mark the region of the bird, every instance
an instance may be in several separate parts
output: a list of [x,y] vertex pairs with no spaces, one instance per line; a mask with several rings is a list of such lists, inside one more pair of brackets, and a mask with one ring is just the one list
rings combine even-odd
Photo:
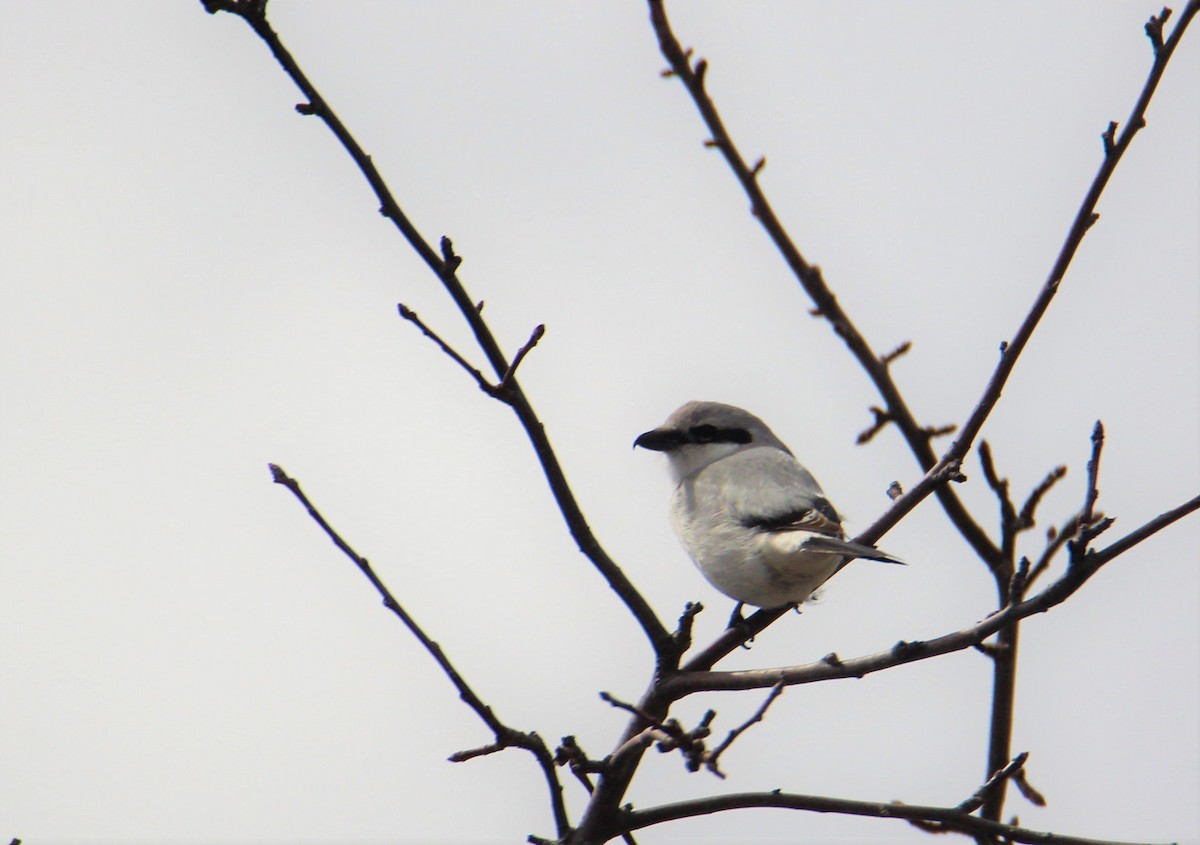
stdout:
[[769,609],[801,604],[847,561],[855,557],[902,565],[903,561],[872,546],[847,541],[840,517],[813,476],[760,418],[741,408],[716,402],[691,401],[674,411],[662,426],[638,435],[633,446],[665,453],[675,486],[671,502],[672,523],[678,538],[702,574],[717,590],[741,603]]

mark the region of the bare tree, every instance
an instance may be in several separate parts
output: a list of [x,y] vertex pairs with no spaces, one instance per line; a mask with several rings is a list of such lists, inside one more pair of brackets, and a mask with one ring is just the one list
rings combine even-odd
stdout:
[[[679,81],[698,109],[709,137],[705,144],[720,152],[749,201],[751,210],[813,304],[813,313],[827,322],[874,385],[880,399],[858,441],[865,444],[888,426],[897,429],[924,474],[909,490],[894,489],[893,504],[854,540],[873,544],[930,496],[993,578],[998,599],[994,612],[975,624],[924,641],[900,641],[887,651],[851,657],[832,653],[813,663],[746,671],[722,671],[720,661],[765,631],[788,610],[761,610],[708,643],[693,644],[693,623],[702,606],[689,603],[672,627],[662,620],[592,532],[517,373],[544,333],[539,325],[515,354],[507,355],[457,273],[461,259],[448,237],[436,247],[424,239],[388,187],[378,169],[301,68],[268,21],[266,0],[202,0],[208,12],[232,12],[251,26],[306,97],[296,111],[323,120],[359,167],[389,219],[437,277],[469,326],[491,373],[481,370],[403,303],[398,314],[438,345],[487,396],[509,406],[523,425],[572,538],[639,625],[655,656],[644,695],[634,703],[603,694],[608,703],[629,713],[628,724],[603,756],[591,755],[568,736],[553,750],[537,732],[511,727],[473,688],[357,551],[329,524],[289,474],[272,464],[273,480],[287,487],[363,574],[449,677],[463,700],[493,732],[494,742],[453,755],[458,762],[516,747],[532,754],[545,778],[554,827],[553,837],[529,836],[529,842],[577,845],[633,838],[634,832],[669,821],[747,807],[773,807],[905,820],[929,832],[961,832],[981,842],[1087,842],[1065,834],[1040,832],[1003,821],[1007,786],[1011,782],[1032,803],[1043,800],[1024,774],[1028,754],[1013,751],[1014,695],[1021,620],[1065,603],[1110,561],[1200,507],[1200,495],[1181,503],[1162,503],[1163,513],[1120,537],[1096,544],[1114,523],[1099,507],[1099,483],[1105,434],[1099,421],[1093,430],[1084,497],[1075,510],[1047,531],[1043,550],[1035,559],[1017,554],[1017,538],[1036,527],[1040,503],[1066,471],[1057,466],[1029,491],[1013,492],[980,431],[999,401],[1017,362],[1052,303],[1086,234],[1098,218],[1096,204],[1144,123],[1151,99],[1200,2],[1191,0],[1177,17],[1165,8],[1144,26],[1154,52],[1151,69],[1127,119],[1103,130],[1101,163],[1037,296],[1007,342],[971,413],[957,425],[919,420],[893,378],[891,368],[909,349],[908,342],[880,355],[859,330],[816,265],[806,258],[775,212],[759,181],[766,159],[747,160],[737,146],[705,84],[709,64],[680,45],[660,0],[649,0],[650,19],[668,68],[663,74]],[[953,807],[879,803],[776,791],[726,794],[637,809],[627,805],[631,782],[649,748],[680,753],[689,769],[722,777],[721,756],[744,732],[767,717],[769,707],[788,687],[868,674],[975,648],[992,662],[992,697],[987,756],[980,785]],[[752,717],[711,746],[713,712],[689,727],[672,716],[673,705],[691,695],[714,690],[762,690],[766,695]],[[991,531],[958,495],[955,484],[965,480],[962,468],[972,449],[977,451],[984,478],[999,504],[999,525]],[[560,771],[566,768],[588,796],[580,818],[570,818]],[[934,443],[952,433],[951,445],[939,451]]]

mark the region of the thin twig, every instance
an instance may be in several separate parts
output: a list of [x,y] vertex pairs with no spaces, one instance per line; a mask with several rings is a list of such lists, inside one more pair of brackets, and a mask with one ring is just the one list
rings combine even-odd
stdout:
[[[750,199],[753,215],[759,220],[814,303],[819,314],[828,319],[866,371],[887,404],[887,412],[900,428],[912,450],[926,471],[938,464],[930,444],[927,430],[917,424],[881,359],[875,355],[823,280],[819,269],[805,260],[774,213],[753,171],[746,167],[700,77],[691,66],[690,51],[684,51],[672,31],[661,0],[648,0],[652,24],[673,75],[684,83],[712,136],[712,145],[720,150]],[[1190,0],[1169,38],[1163,43],[1160,31],[1168,13],[1152,18],[1147,30],[1155,46],[1155,60],[1123,131],[1113,140],[1078,211],[1043,288],[1013,338],[1002,345],[1001,358],[980,399],[942,460],[962,460],[994,407],[1018,359],[1051,302],[1086,232],[1098,219],[1095,208],[1116,167],[1137,133],[1145,124],[1145,113],[1167,64],[1188,25],[1200,7],[1198,0]],[[952,490],[938,487],[937,495],[952,522],[985,562],[994,569],[1000,565],[1000,550],[969,515]]]
[[417,313],[402,303],[398,303],[398,310],[401,317],[417,326],[425,336],[431,339],[444,353],[458,364],[464,370],[473,377],[481,389],[490,393],[494,390],[494,386],[483,376],[482,372],[473,366],[459,353],[447,343],[421,320]]
[[680,616],[676,630],[672,635],[676,644],[677,653],[682,656],[691,647],[694,622],[695,618],[705,608],[701,602],[687,602],[683,611]]
[[732,744],[738,737],[754,724],[761,721],[770,705],[782,694],[785,686],[781,683],[777,683],[772,689],[761,705],[749,719],[738,727],[730,731],[725,739],[714,749],[706,755],[705,764],[709,770],[723,780],[726,776],[719,768],[719,758]]
[[[720,150],[750,201],[752,214],[757,218],[814,304],[816,313],[828,321],[859,362],[884,400],[887,419],[875,421],[880,428],[888,420],[895,422],[924,470],[928,471],[940,462],[930,444],[931,436],[927,428],[917,422],[891,376],[886,356],[877,355],[846,313],[824,280],[819,268],[805,259],[776,215],[752,168],[748,166],[732,140],[714,103],[704,87],[699,65],[693,69],[689,51],[683,50],[672,30],[662,0],[649,0],[650,18],[658,39],[660,49],[675,77],[685,85],[712,136],[711,146]],[[952,522],[980,557],[990,563],[1000,552],[967,511],[953,491],[943,487],[937,489],[937,495]],[[970,446],[964,443],[957,457],[960,461]],[[859,435],[869,440],[879,428]]]
[[1125,845],[1129,844],[1042,832],[986,820],[961,812],[958,808],[860,801],[772,791],[720,795],[623,812],[605,834],[611,836],[619,832],[643,829],[661,823],[738,809],[771,807],[887,819],[933,822],[937,824],[939,832],[956,832],[985,835],[995,840],[1028,843],[1035,845]]
[[1009,492],[1009,481],[999,477],[995,467],[990,445],[985,439],[979,442],[978,452],[985,479],[997,498],[1000,508],[1000,515],[1002,566],[993,570],[998,576],[1003,575],[1011,578],[1012,562],[1015,551],[1015,538],[1017,531],[1017,514]]
[[[390,220],[441,282],[474,334],[496,377],[503,380],[515,363],[508,360],[482,315],[482,303],[476,304],[455,272],[463,260],[455,252],[449,238],[441,238],[440,253],[424,238],[402,210],[372,160],[308,78],[267,20],[265,0],[200,0],[209,13],[224,11],[240,16],[265,43],[282,68],[308,99],[297,108],[301,114],[320,117],[351,157],[378,198],[380,214]],[[575,498],[542,423],[515,377],[507,378],[505,401],[512,407],[531,443],[563,518],[576,544],[638,621],[662,666],[673,667],[678,659],[673,650],[673,639],[650,605],[598,541]]]
[[1036,511],[1042,499],[1056,483],[1067,475],[1067,466],[1059,465],[1049,472],[1045,478],[1037,485],[1027,498],[1020,511],[1019,518],[1018,530],[1023,531],[1034,527],[1036,523]]
[[1181,505],[1156,517],[1100,551],[1088,551],[1085,562],[1092,571],[1104,565],[1183,517],[1200,509],[1200,494]]
[[[618,700],[607,692],[601,692],[600,697],[605,701],[636,716],[638,721],[649,726],[622,745],[634,751],[653,742],[657,744],[659,752],[665,753],[678,749],[684,757],[689,771],[696,772],[707,758],[705,740],[711,733],[710,725],[716,715],[715,711],[709,709],[695,728],[687,730],[675,719],[661,719],[644,708]],[[612,760],[623,755],[619,749],[609,761],[608,770],[613,769]]]
[[857,435],[855,443],[859,445],[863,445],[869,442],[890,423],[895,420],[890,413],[877,406],[870,406],[870,410],[874,418],[873,423]]
[[1094,522],[1094,509],[1099,497],[1098,481],[1100,461],[1105,435],[1102,422],[1098,420],[1095,424],[1091,438],[1093,446],[1091,456],[1087,465],[1087,493],[1084,507],[1081,514],[1081,524],[1085,527]]
[[526,356],[538,343],[545,334],[545,324],[539,324],[534,328],[528,341],[518,351],[496,387],[498,393],[502,395],[509,389],[513,382],[517,369]]
[[[1014,622],[997,631],[997,641],[985,652],[991,659],[992,676],[987,773],[1003,772],[1005,761],[1009,760],[1015,700],[1016,664],[1019,640],[1018,624]],[[1020,529],[1019,519],[1010,494],[1010,484],[997,473],[989,442],[981,439],[978,450],[985,480],[997,497],[1000,508],[1001,557],[991,570],[996,584],[999,605],[1003,608],[1020,599],[1021,593],[1013,587],[1020,587],[1028,570],[1028,562],[1023,559],[1020,569],[1015,566],[1016,539]],[[989,787],[982,792],[979,803],[983,808],[982,817],[998,822],[1005,795],[1006,777],[997,779],[993,774],[988,781]]]
[[298,481],[292,478],[277,464],[269,464],[274,482],[285,486],[305,508],[313,519],[340,550],[351,559],[380,595],[385,606],[397,616],[432,657],[457,690],[460,698],[473,710],[495,735],[497,743],[467,752],[460,752],[450,759],[466,760],[508,747],[522,748],[532,753],[542,770],[549,788],[555,822],[560,838],[570,827],[561,786],[550,751],[536,732],[522,732],[505,725],[473,690],[453,665],[440,647],[401,605],[364,557],[356,553],[315,507],[303,491]]
[[1042,793],[1032,786],[1029,782],[1026,770],[1022,769],[1014,774],[1010,780],[1014,784],[1025,799],[1035,806],[1039,807],[1043,807],[1047,806],[1047,802]]
[[965,814],[973,813],[983,805],[987,796],[1001,783],[1014,777],[1024,766],[1029,756],[1029,752],[1023,752],[994,774],[970,796],[954,808]]

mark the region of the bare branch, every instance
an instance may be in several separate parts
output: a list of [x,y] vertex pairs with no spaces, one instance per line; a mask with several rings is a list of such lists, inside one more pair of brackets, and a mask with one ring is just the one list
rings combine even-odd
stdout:
[[1158,16],[1152,15],[1145,26],[1145,30],[1153,45],[1156,55],[1161,52],[1164,46],[1163,37],[1163,26],[1169,18],[1172,13],[1171,8],[1164,7]]
[[[1080,207],[1047,280],[1023,322],[1011,340],[1001,345],[1002,356],[980,399],[949,450],[937,461],[930,445],[928,432],[916,422],[884,365],[851,322],[824,281],[818,268],[805,260],[774,213],[753,172],[745,164],[712,101],[691,68],[689,54],[682,50],[667,18],[662,0],[648,0],[651,20],[662,52],[676,77],[683,82],[736,177],[750,199],[755,214],[814,303],[816,312],[828,320],[850,349],[884,398],[889,417],[895,422],[926,472],[945,461],[961,461],[994,407],[1020,355],[1049,306],[1086,232],[1098,219],[1095,208],[1102,193],[1137,131],[1145,125],[1145,113],[1169,60],[1188,25],[1200,7],[1198,0],[1190,0],[1169,39],[1162,41],[1162,26],[1170,12],[1165,11],[1147,24],[1147,32],[1155,46],[1155,60],[1123,131],[1117,137],[1113,128],[1102,163]],[[1001,578],[1001,552],[948,488],[938,487],[937,494],[949,518],[976,552]]]
[[494,392],[495,388],[483,375],[478,369],[474,367],[459,353],[455,350],[425,324],[414,311],[402,303],[398,303],[398,310],[401,317],[417,326],[425,336],[431,339],[440,349],[463,369],[474,378],[481,389],[490,394]]
[[539,324],[534,328],[528,341],[520,348],[496,387],[497,394],[503,394],[510,389],[517,369],[526,356],[537,344],[545,334],[545,324]]
[[472,749],[465,750],[453,753],[447,759],[451,762],[464,762],[477,757],[485,756],[513,747],[505,743],[498,742]]
[[895,360],[909,352],[912,346],[912,341],[905,341],[889,352],[882,355],[880,359],[882,364],[886,366],[890,365]]
[[[683,754],[689,771],[696,772],[708,757],[704,741],[711,733],[710,725],[717,714],[712,710],[707,711],[695,729],[687,730],[675,719],[660,719],[642,708],[619,700],[606,692],[601,692],[600,697],[615,707],[628,711],[649,726],[633,738],[632,743],[624,743],[632,749],[644,747],[652,742],[657,743],[659,753],[665,753],[678,749]],[[611,759],[619,757],[623,753],[619,750]]]
[[496,743],[471,751],[459,752],[450,759],[466,760],[509,747],[522,748],[532,753],[542,770],[548,785],[556,827],[561,837],[570,828],[562,791],[552,757],[544,742],[536,732],[522,732],[505,725],[467,683],[440,647],[402,606],[372,568],[367,559],[356,553],[315,507],[302,490],[299,482],[289,476],[279,465],[269,464],[273,481],[286,487],[305,508],[313,519],[341,551],[350,558],[383,598],[384,605],[398,617],[432,657],[457,690],[461,699],[473,710],[495,735]]
[[771,690],[767,697],[756,711],[748,720],[738,727],[730,731],[726,738],[713,751],[706,755],[705,762],[706,767],[714,774],[723,779],[725,775],[719,768],[719,758],[732,744],[738,737],[754,724],[761,721],[770,705],[782,694],[784,687],[782,683],[778,683]]
[[701,602],[687,602],[680,617],[676,631],[672,635],[675,641],[678,654],[683,655],[692,645],[692,633],[695,617],[705,608]]
[[506,385],[505,401],[512,407],[531,442],[561,514],[576,544],[638,621],[662,666],[674,666],[678,659],[671,636],[643,596],[599,543],[575,498],[540,419],[514,377],[505,377],[518,361],[509,362],[482,315],[482,304],[473,300],[455,273],[463,260],[455,254],[450,238],[442,237],[438,253],[404,213],[373,162],[305,74],[267,20],[265,0],[202,0],[208,12],[226,11],[243,18],[262,39],[286,73],[307,97],[303,112],[321,118],[358,167],[379,200],[380,213],[391,221],[441,282],[472,331],[496,377]]
[[878,818],[936,823],[939,831],[984,835],[995,839],[1038,845],[1127,845],[1120,843],[1037,831],[978,818],[955,808],[860,801],[771,791],[720,795],[663,805],[640,810],[626,810],[608,834],[642,829],[661,823],[738,809],[770,807]]
[[1040,807],[1044,807],[1048,804],[1042,793],[1035,788],[1029,783],[1027,772],[1022,768],[1013,775],[1011,781],[1017,788],[1024,798],[1034,805]]
[[605,772],[607,767],[604,762],[590,760],[578,745],[574,736],[569,735],[562,738],[561,745],[555,750],[554,761],[559,766],[567,765],[589,794],[594,791],[594,786],[589,775]]
[[931,439],[951,434],[958,430],[957,424],[952,423],[939,426],[925,426],[922,430],[925,435]]
[[872,406],[868,409],[873,413],[874,421],[871,426],[859,433],[856,438],[856,444],[861,445],[868,443],[881,431],[885,428],[887,424],[894,421],[892,416],[885,410],[876,406]]
[[[602,762],[589,760],[577,743],[574,736],[567,736],[562,738],[562,743],[556,751],[554,759],[557,765],[568,765],[572,772],[585,788],[586,792],[590,795],[594,792],[594,786],[589,774],[606,772],[607,766]],[[621,834],[622,841],[629,845],[637,845],[636,841],[630,832]],[[531,836],[528,841],[533,842],[536,838]]]
[[[888,361],[875,353],[845,312],[824,280],[819,268],[805,259],[776,215],[760,185],[754,169],[748,166],[733,142],[714,103],[690,65],[689,53],[682,49],[670,26],[662,0],[649,0],[650,16],[662,52],[673,73],[686,87],[712,136],[712,146],[719,148],[750,201],[751,209],[814,304],[813,313],[827,320],[865,370],[884,400],[887,418],[897,424],[922,468],[928,472],[939,463],[930,443],[930,436],[926,428],[917,422],[888,372]],[[955,493],[943,487],[937,489],[937,495],[952,522],[983,560],[992,561],[1000,552],[980,526],[971,517]],[[859,443],[868,441],[884,425],[877,416],[877,426],[859,435]],[[968,440],[955,458],[961,460],[970,444]]]
[[1098,420],[1095,424],[1091,438],[1093,446],[1091,456],[1087,465],[1087,493],[1084,507],[1081,513],[1081,525],[1087,527],[1095,521],[1094,514],[1094,508],[1099,496],[1098,479],[1101,454],[1104,442],[1104,430],[1102,422]]
[[1042,499],[1056,483],[1067,475],[1067,466],[1061,465],[1054,468],[1034,489],[1026,500],[1021,509],[1019,517],[1019,525],[1018,530],[1026,530],[1033,527],[1036,523],[1035,518],[1037,509]]
[[1087,555],[1088,566],[1093,569],[1098,568],[1132,548],[1183,517],[1200,509],[1200,494],[1179,506],[1151,520],[1101,551],[1090,551]]
[[1047,570],[1053,559],[1057,554],[1075,535],[1079,529],[1080,514],[1073,515],[1061,528],[1050,527],[1047,532],[1047,544],[1037,563],[1032,566],[1025,582],[1026,589],[1030,586]]
[[1012,778],[1021,771],[1029,756],[1029,752],[1024,752],[1012,760],[1008,765],[996,772],[968,798],[955,807],[962,813],[973,813],[983,805],[986,798],[1001,783]]
[[1001,479],[996,472],[990,446],[988,441],[984,440],[979,443],[978,451],[985,479],[999,501],[1001,513],[1002,547],[1005,553],[1006,559],[1012,550],[1011,545],[1017,520],[1016,511],[1009,493],[1009,483],[1007,479]]
[[1027,556],[1022,556],[1009,582],[1007,589],[1007,594],[1011,600],[1019,600],[1024,598],[1029,581],[1029,575],[1031,566],[1030,561]]

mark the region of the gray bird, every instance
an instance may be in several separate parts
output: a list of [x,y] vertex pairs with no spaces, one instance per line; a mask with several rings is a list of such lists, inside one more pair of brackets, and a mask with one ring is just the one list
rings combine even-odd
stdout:
[[671,414],[662,426],[639,435],[633,445],[665,453],[676,485],[671,504],[672,523],[681,543],[708,581],[719,591],[741,602],[766,609],[801,603],[838,570],[844,561],[857,557],[898,564],[904,562],[873,547],[846,541],[837,513],[814,478],[761,419],[738,407],[712,402],[689,402]]

